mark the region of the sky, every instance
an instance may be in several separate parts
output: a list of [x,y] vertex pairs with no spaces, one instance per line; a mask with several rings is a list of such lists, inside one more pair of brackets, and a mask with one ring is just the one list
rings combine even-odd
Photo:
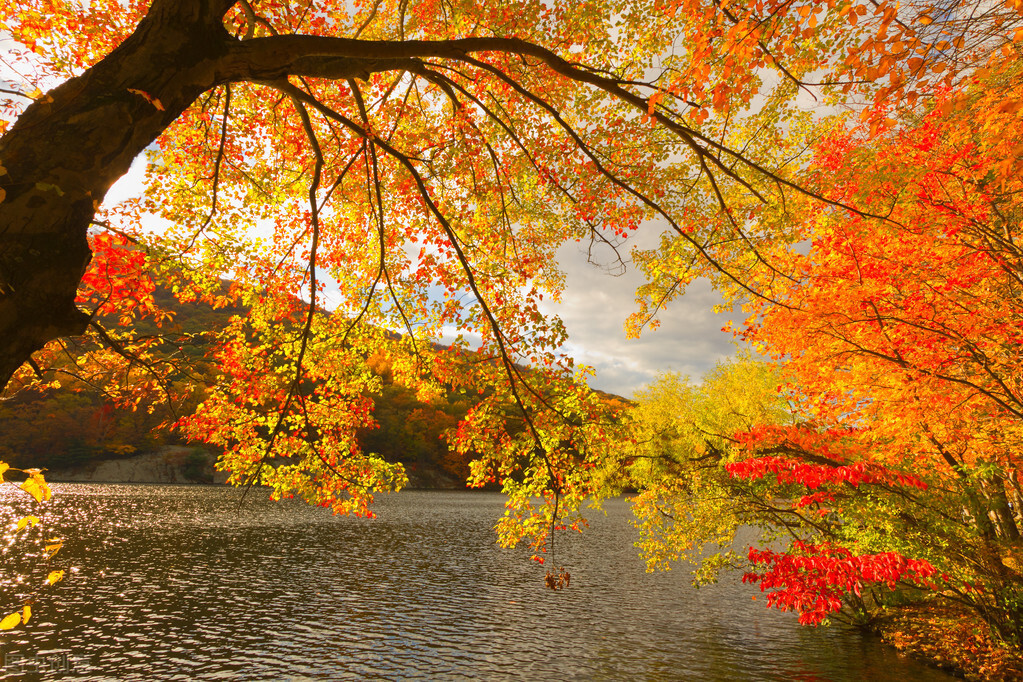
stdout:
[[661,326],[657,330],[644,332],[639,339],[626,339],[623,322],[636,307],[634,300],[636,287],[643,282],[642,274],[634,267],[628,267],[622,275],[612,275],[588,263],[584,244],[568,243],[558,253],[559,262],[566,275],[566,286],[561,305],[548,304],[548,311],[560,315],[570,336],[566,350],[576,360],[594,367],[597,375],[589,382],[591,387],[628,397],[654,379],[659,372],[672,371],[687,375],[696,380],[718,362],[735,353],[732,333],[721,332],[721,328],[732,318],[724,314],[716,314],[712,308],[722,300],[705,279],[696,281],[681,298],[673,302],[661,316]]

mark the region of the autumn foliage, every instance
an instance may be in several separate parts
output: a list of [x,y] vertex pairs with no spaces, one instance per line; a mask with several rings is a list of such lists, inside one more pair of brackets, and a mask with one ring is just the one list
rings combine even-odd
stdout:
[[[764,529],[765,539],[788,547],[752,548],[731,565],[745,565],[745,580],[768,592],[768,605],[799,611],[801,623],[816,623],[841,612],[868,622],[899,592],[938,593],[971,607],[1003,640],[1019,645],[1023,612],[1021,595],[1019,448],[1021,319],[1019,309],[1021,262],[1016,229],[1020,213],[1020,116],[1023,100],[1018,60],[997,58],[956,88],[944,86],[931,90],[925,106],[907,110],[874,103],[855,120],[838,119],[823,127],[803,174],[805,185],[823,198],[790,206],[786,215],[802,241],[784,253],[785,270],[761,271],[759,298],[741,293],[750,316],[738,335],[776,362],[779,394],[787,400],[789,415],[784,421],[715,433],[724,437],[716,474],[734,497],[733,514]],[[759,214],[761,220],[777,220],[770,210]],[[649,544],[659,535],[648,526]],[[1015,47],[999,54],[1014,58]]]
[[[474,456],[469,483],[502,485],[510,500],[498,530],[503,544],[526,541],[540,560],[559,530],[580,527],[580,503],[634,484],[644,557],[652,567],[709,547],[700,580],[736,565],[778,605],[815,624],[846,606],[865,620],[891,587],[940,592],[970,606],[1008,642],[1023,640],[1018,481],[1023,260],[1019,248],[1023,17],[1019,2],[959,3],[823,1],[449,2],[91,2],[28,0],[0,9],[0,29],[17,44],[9,59],[22,80],[3,94],[0,205],[0,242],[0,327],[12,338],[8,392],[57,387],[64,375],[100,388],[120,407],[167,406],[166,427],[217,447],[234,484],[260,484],[342,512],[369,514],[373,493],[405,485],[404,466],[364,447],[385,382],[370,366],[384,354],[391,382],[426,405],[439,396],[465,396],[466,411],[447,434],[458,457]],[[624,261],[629,237],[648,228],[662,232],[659,247],[630,254],[647,276],[627,328],[642,333],[697,277],[708,277],[749,320],[735,333],[775,365],[741,361],[710,375],[700,390],[669,376],[646,392],[627,430],[618,405],[585,388],[590,371],[561,352],[568,331],[543,306],[562,291],[555,250],[566,241],[584,241]],[[152,296],[158,283],[186,300],[246,311],[204,341],[201,361]],[[97,169],[58,149],[36,164],[42,123],[73,126],[102,105],[112,108],[88,135],[109,145],[95,156],[107,184],[88,185]],[[101,202],[128,148],[145,155],[145,194],[112,207]],[[42,206],[61,236],[94,254],[84,274],[52,256],[26,225],[43,224]],[[32,288],[59,302],[67,294],[40,271],[79,281],[76,315],[36,325]],[[741,525],[759,526],[765,545],[737,552],[731,543]],[[131,62],[152,46],[167,63]],[[83,328],[87,339],[69,343],[58,330]]]
[[[0,481],[6,501],[3,517],[7,528],[0,553],[3,557],[3,605],[0,618],[0,632],[28,624],[32,616],[32,605],[42,590],[62,580],[66,570],[54,570],[49,561],[63,546],[63,539],[55,537],[45,537],[54,533],[36,514],[43,514],[39,507],[51,498],[52,492],[39,469],[14,469],[4,462],[0,462]],[[19,604],[13,612],[8,612],[15,604]],[[20,485],[15,481],[21,477]]]
[[810,545],[796,540],[791,550],[783,553],[752,548],[748,552],[749,564],[762,572],[746,572],[742,582],[759,583],[762,590],[769,590],[767,605],[798,612],[800,623],[816,625],[846,606],[845,601],[850,594],[861,597],[865,585],[886,585],[893,590],[901,581],[914,582],[924,587],[934,588],[936,584],[928,579],[936,573],[935,567],[925,560],[911,560],[895,552],[867,555],[855,555],[846,548],[828,544]]

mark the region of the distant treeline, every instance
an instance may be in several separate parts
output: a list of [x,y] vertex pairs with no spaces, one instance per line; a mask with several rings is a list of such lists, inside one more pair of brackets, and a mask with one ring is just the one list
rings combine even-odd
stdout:
[[[213,334],[225,327],[233,315],[245,315],[245,308],[232,307],[216,309],[207,304],[179,302],[169,290],[156,290],[157,305],[173,313],[173,322],[159,327],[136,321],[137,332],[173,338],[167,347],[180,358],[187,355],[188,376],[182,375],[175,385],[176,392],[188,396],[172,408],[162,401],[142,402],[132,407],[118,406],[115,399],[91,389],[88,384],[74,377],[75,340],[67,341],[69,365],[55,374],[61,386],[43,391],[23,390],[0,402],[0,459],[20,468],[66,469],[98,460],[119,458],[156,450],[165,445],[191,445],[167,425],[194,408],[203,398],[205,386],[214,380],[215,370],[205,359]],[[382,352],[367,358],[370,369],[381,378],[382,391],[373,397],[376,405],[374,415],[378,428],[364,429],[359,435],[361,446],[394,462],[402,462],[413,479],[430,480],[439,474],[455,482],[467,479],[469,458],[450,449],[443,433],[458,424],[472,406],[471,397],[451,391],[423,402],[414,391],[391,380],[391,360]],[[115,319],[105,323],[116,326]]]
[[[174,410],[159,402],[138,404],[134,409],[116,406],[111,398],[92,390],[70,373],[57,375],[62,388],[43,391],[23,390],[0,402],[0,459],[18,467],[68,468],[97,460],[125,457],[158,449],[165,445],[189,445],[172,429],[160,428],[176,420]],[[382,393],[373,397],[376,402],[375,416],[379,427],[359,433],[363,448],[404,464],[412,472],[439,473],[456,480],[464,480],[469,473],[466,458],[450,450],[442,434],[466,414],[471,405],[459,394],[431,398],[428,404],[417,399],[415,392],[391,381],[389,360],[382,354],[368,358],[371,367],[382,379]],[[207,333],[224,328],[232,315],[244,314],[244,308],[215,309],[205,304],[182,304],[168,291],[157,291],[157,304],[174,313],[173,323],[160,328],[159,333],[178,333],[188,342],[179,342],[176,351],[189,355],[194,378],[212,378],[213,371],[202,359],[209,345]],[[194,381],[193,398],[175,406],[178,412],[193,409],[203,396],[201,381]],[[73,355],[74,343],[68,345]]]

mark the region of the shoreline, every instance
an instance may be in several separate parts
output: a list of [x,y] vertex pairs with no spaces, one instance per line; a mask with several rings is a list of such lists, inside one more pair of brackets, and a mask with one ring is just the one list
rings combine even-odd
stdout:
[[[198,485],[227,485],[228,473],[215,470],[216,455],[202,448],[183,446],[165,446],[156,451],[137,454],[122,458],[95,460],[73,467],[43,470],[46,480],[52,483],[167,484]],[[409,466],[406,470],[409,480],[408,490],[455,490],[466,489],[465,485],[443,472]]]
[[921,662],[967,680],[1006,682],[1023,679],[1023,652],[1007,647],[991,637],[987,626],[970,610],[960,605],[932,600],[908,605],[890,608],[863,629],[879,637],[882,642],[900,652]]

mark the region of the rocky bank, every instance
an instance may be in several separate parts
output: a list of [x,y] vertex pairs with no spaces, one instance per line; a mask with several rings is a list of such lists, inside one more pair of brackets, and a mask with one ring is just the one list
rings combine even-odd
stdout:
[[[216,455],[201,448],[177,446],[165,446],[154,452],[116,459],[97,460],[77,467],[62,469],[53,469],[46,472],[47,481],[54,482],[201,484],[226,484],[227,473],[214,470]],[[441,471],[426,467],[409,466],[406,472],[409,478],[409,489],[464,489],[465,484]]]
[[47,480],[54,482],[153,483],[225,483],[226,473],[214,471],[215,456],[200,448],[176,446],[165,446],[154,452],[123,458],[94,461],[74,468],[46,471]]

